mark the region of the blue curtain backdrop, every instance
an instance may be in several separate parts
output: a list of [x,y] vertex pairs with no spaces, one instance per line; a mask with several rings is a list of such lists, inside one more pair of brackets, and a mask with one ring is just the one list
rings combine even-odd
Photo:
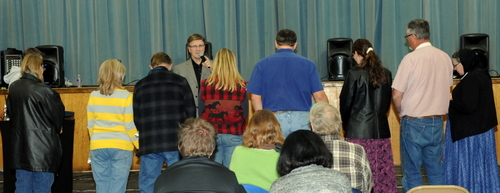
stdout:
[[168,53],[176,65],[186,59],[185,46],[188,36],[194,33],[202,34],[213,44],[213,56],[220,48],[228,48],[237,55],[239,71],[247,81],[255,64],[262,58],[275,53],[274,40],[277,31],[286,28],[294,30],[298,36],[298,46],[297,53],[314,61],[323,80],[327,79],[327,56],[326,43],[329,38],[344,37],[355,39],[366,38],[372,42],[384,65],[395,74],[400,61],[408,52],[407,44],[404,38],[406,25],[411,19],[422,18],[430,22],[432,44],[450,55],[460,48],[460,35],[470,33],[489,33],[490,69],[497,70],[500,66],[498,55],[500,28],[500,2],[496,0],[416,0],[410,1],[388,0],[164,0],[32,0],[0,0],[0,50],[11,48],[22,50],[40,45],[59,45],[64,48],[65,66],[65,76],[74,82],[78,73],[82,77],[84,85],[97,84],[97,75],[100,64],[107,59],[121,59],[127,69],[126,83],[142,78],[147,74],[150,57],[155,53],[161,51]]

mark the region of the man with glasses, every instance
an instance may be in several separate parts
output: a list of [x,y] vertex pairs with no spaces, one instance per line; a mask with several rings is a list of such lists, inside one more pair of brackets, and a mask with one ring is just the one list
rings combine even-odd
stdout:
[[393,102],[401,119],[401,133],[400,142],[403,176],[402,183],[405,192],[416,186],[422,185],[422,176],[420,170],[422,164],[424,165],[428,178],[429,185],[437,185],[444,184],[443,168],[441,160],[443,149],[442,139],[443,135],[443,116],[447,114],[448,110],[450,94],[450,88],[453,83],[452,76],[453,70],[450,57],[444,52],[437,48],[432,46],[430,42],[430,31],[428,22],[422,19],[415,19],[408,23],[405,37],[412,52],[406,55],[402,60],[400,64],[392,86],[393,90]]
[[196,117],[199,117],[198,111],[198,107],[200,82],[210,76],[212,70],[211,67],[212,64],[210,60],[205,54],[205,39],[202,35],[198,34],[192,34],[187,40],[187,48],[191,58],[186,61],[175,66],[172,70],[173,72],[182,76],[186,78],[190,86],[194,99],[196,107]]
[[297,37],[294,31],[287,29],[283,29],[278,32],[274,44],[277,50],[276,53],[261,60],[255,65],[249,82],[247,87],[247,91],[252,93],[251,98],[252,105],[255,111],[263,109],[267,109],[275,113],[276,117],[280,123],[282,132],[285,137],[289,134],[297,130],[310,130],[309,122],[308,118],[309,110],[312,104],[311,95],[316,102],[329,102],[322,86],[316,66],[312,61],[304,57],[294,53],[297,46]]

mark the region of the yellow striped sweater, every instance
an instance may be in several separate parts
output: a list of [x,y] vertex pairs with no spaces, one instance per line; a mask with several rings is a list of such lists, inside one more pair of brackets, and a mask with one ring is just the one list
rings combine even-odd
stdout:
[[138,133],[133,120],[133,114],[132,95],[129,91],[122,89],[115,89],[112,95],[108,96],[103,95],[98,91],[93,91],[90,96],[88,103],[87,110],[88,130],[90,138],[90,150],[109,148],[113,148],[133,151],[134,147],[138,148],[138,137],[135,135]]

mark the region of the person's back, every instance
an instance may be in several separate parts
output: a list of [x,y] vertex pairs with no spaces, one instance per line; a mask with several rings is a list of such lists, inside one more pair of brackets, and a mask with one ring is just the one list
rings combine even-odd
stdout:
[[201,81],[199,108],[202,118],[213,124],[218,134],[217,144],[217,148],[213,156],[213,160],[227,167],[230,165],[231,157],[236,146],[240,145],[242,141],[242,135],[245,129],[246,119],[248,112],[248,105],[246,89],[246,83],[239,73],[236,64],[236,57],[229,49],[223,48],[217,52],[214,63],[212,74],[206,79]]
[[[445,52],[431,45],[422,45],[412,52],[406,55],[401,62],[392,87],[401,91],[405,91],[404,94],[405,99],[401,103],[401,115],[415,116],[417,117],[423,115],[441,115],[447,113],[449,96],[449,89],[452,83],[452,78],[451,59]],[[404,81],[407,85],[401,85]]]
[[157,179],[155,185],[155,193],[172,192],[225,192],[229,193],[236,192],[241,192],[242,187],[238,185],[235,174],[224,166],[211,160],[206,157],[186,157],[166,169]]
[[188,117],[195,117],[195,107],[191,92],[185,78],[181,76],[164,69],[160,69],[154,71],[149,75],[141,80],[135,85],[134,94],[134,120],[137,127],[140,132],[140,143],[141,147],[138,152],[138,156],[145,154],[154,153],[164,151],[176,151],[177,134],[179,126],[178,124],[185,121]]
[[243,147],[245,146],[237,146],[233,154],[232,161],[229,167],[230,170],[234,171],[240,184],[249,184],[257,186],[262,188],[269,191],[270,186],[279,176],[276,169],[276,165],[279,157],[279,153],[275,149],[269,150],[262,149]]
[[444,184],[442,160],[443,144],[443,118],[448,112],[450,87],[453,85],[452,74],[453,70],[451,60],[447,54],[431,45],[430,40],[430,27],[427,21],[420,19],[415,19],[408,23],[405,37],[409,45],[414,51],[406,55],[403,59],[400,64],[392,85],[393,91],[392,93],[393,103],[401,119],[401,157],[403,173],[402,184],[405,191],[422,184],[421,166],[424,164],[428,180],[428,184],[433,185],[437,185]]
[[293,30],[283,29],[278,32],[275,41],[276,53],[263,59],[257,63],[253,70],[247,89],[248,92],[252,93],[251,98],[253,109],[256,110],[267,109],[275,113],[277,118],[281,125],[282,132],[285,137],[294,131],[299,130],[309,130],[307,117],[309,109],[311,106],[313,97],[315,102],[329,102],[323,88],[315,65],[311,60],[293,53],[297,46],[297,36]]
[[103,62],[100,67],[98,77],[99,89],[92,92],[89,97],[87,109],[87,125],[90,141],[90,157],[92,173],[96,186],[96,192],[125,192],[132,163],[134,147],[138,148],[137,130],[133,121],[132,94],[122,86],[123,79],[127,70],[119,60],[111,59]]
[[177,144],[177,133],[179,129],[179,123],[183,122],[190,117],[196,117],[196,109],[191,90],[187,81],[185,78],[170,71],[173,65],[171,58],[165,52],[158,52],[152,56],[149,74],[135,85],[133,99],[134,121],[139,133],[139,140],[140,148],[136,155],[140,157],[139,188],[141,192],[152,192],[154,187],[154,183],[156,179],[160,174],[163,165],[166,163],[167,167],[178,161],[180,157]]
[[338,171],[318,165],[312,164],[310,165],[304,166],[297,168],[293,170],[288,174],[276,180],[271,187],[270,192],[273,193],[299,193],[310,192],[333,193],[351,193],[352,191],[349,181],[345,175]]
[[209,159],[215,150],[217,135],[213,126],[205,120],[198,118],[189,118],[182,124],[178,134],[178,148],[183,158],[179,161],[168,167],[156,180],[154,184],[154,193],[175,192],[207,192],[232,193],[245,192],[243,186],[239,185],[234,173],[224,166]]
[[12,126],[13,143],[14,152],[19,152],[13,159],[14,167],[31,171],[50,172],[56,172],[60,164],[61,148],[58,135],[62,126],[62,122],[64,115],[64,106],[60,98],[59,94],[49,87],[41,82],[32,75],[26,74],[18,80],[12,83],[9,89],[9,95],[7,102],[8,112]]
[[274,181],[270,189],[270,193],[291,193],[314,192],[337,193],[348,193],[352,192],[349,181],[346,176],[338,171],[331,169],[333,162],[333,156],[319,135],[311,131],[305,130],[298,130],[291,133],[285,140],[281,149],[280,155],[277,166],[277,170],[281,177]]
[[391,99],[391,94],[392,74],[388,69],[384,68],[384,73],[387,81],[383,84],[381,84],[376,87],[372,85],[370,78],[369,71],[364,68],[355,68],[350,70],[347,76],[347,79],[344,83],[340,97],[340,110],[344,116],[342,115],[345,134],[344,137],[349,138],[359,138],[363,139],[374,138],[390,138],[390,133],[388,120],[386,115],[390,107]]
[[[311,97],[311,93],[318,91],[323,89],[320,83],[319,88],[310,83],[313,76],[315,83],[320,81],[315,64],[310,60],[304,57],[294,53],[293,49],[280,49],[275,54],[263,59],[256,64],[254,71],[259,72],[261,82],[250,82],[250,84],[256,84],[260,87],[260,90],[253,91],[257,94],[263,94],[263,108],[273,111],[308,111],[312,103]],[[254,73],[251,80],[258,80]],[[255,89],[255,85],[252,88],[249,84],[249,89]]]
[[310,111],[309,119],[311,123],[312,131],[319,135],[333,156],[333,160],[332,169],[339,171],[349,179],[352,188],[362,191],[363,193],[367,193],[371,192],[373,185],[373,176],[369,161],[364,149],[361,145],[345,141],[340,135],[341,120],[340,113],[334,106],[328,103],[321,102],[315,104]]
[[253,185],[268,190],[273,182],[279,177],[276,167],[279,156],[278,152],[284,140],[279,123],[275,115],[271,111],[264,109],[255,112],[248,124],[246,129],[243,134],[243,141],[242,145],[236,148],[232,156],[232,160],[229,168],[236,173],[239,183]]
[[349,179],[351,183],[351,187],[364,192],[370,192],[371,188],[373,187],[372,172],[370,168],[370,164],[366,155],[365,150],[361,145],[345,141],[339,136],[321,136],[327,146],[334,156],[334,161],[332,167],[332,169],[339,171],[343,174]]
[[11,84],[9,88],[9,95],[6,101],[7,109],[7,113],[10,117],[10,123],[12,127],[11,136],[3,136],[11,138],[12,154],[12,167],[16,173],[16,192],[50,192],[50,188],[54,181],[54,175],[59,169],[61,161],[62,150],[59,135],[62,131],[65,108],[58,93],[43,83],[43,65],[42,56],[37,54],[28,54],[22,59],[21,70],[22,77]]
[[[358,181],[357,186],[353,186],[366,193],[371,191],[369,188],[373,178],[374,185],[373,192],[397,193],[397,186],[392,155],[390,127],[388,122],[387,115],[391,105],[392,83],[392,75],[390,71],[382,66],[382,62],[369,40],[365,39],[357,39],[352,46],[353,59],[356,61],[356,66],[349,71],[344,82],[340,96],[340,112],[342,119],[345,141],[358,144],[362,146],[362,150],[356,152],[362,152],[364,159],[368,158],[371,168],[370,180],[361,177],[355,180],[350,180],[353,185]],[[338,142],[338,145],[328,146],[340,152],[351,151],[358,149],[350,144]],[[350,161],[356,162],[357,160],[352,157],[345,157],[351,159]],[[351,177],[357,177],[354,173]],[[357,153],[358,157],[362,153]]]

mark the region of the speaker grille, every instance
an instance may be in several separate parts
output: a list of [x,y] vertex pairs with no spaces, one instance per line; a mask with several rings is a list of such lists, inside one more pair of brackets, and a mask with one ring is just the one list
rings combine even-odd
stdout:
[[43,61],[45,69],[43,74],[45,83],[52,87],[65,87],[64,70],[64,52],[62,46],[54,45],[42,45],[35,47],[45,54],[43,56]]

